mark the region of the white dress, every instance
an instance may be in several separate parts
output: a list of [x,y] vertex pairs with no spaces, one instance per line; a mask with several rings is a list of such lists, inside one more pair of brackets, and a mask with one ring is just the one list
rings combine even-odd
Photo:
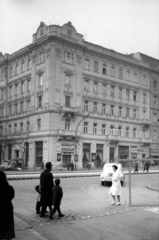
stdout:
[[120,179],[121,169],[121,165],[122,164],[118,165],[118,169],[113,173],[112,180],[112,185],[110,189],[109,193],[114,196],[117,195],[121,195],[121,186]]

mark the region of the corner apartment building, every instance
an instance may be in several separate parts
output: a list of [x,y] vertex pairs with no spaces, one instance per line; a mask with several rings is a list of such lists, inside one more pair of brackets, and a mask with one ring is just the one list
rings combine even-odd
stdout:
[[[42,22],[33,36],[33,42],[29,45],[12,54],[5,54],[0,56],[0,129],[1,139],[8,138],[13,135],[20,139],[24,128],[30,129],[25,156],[25,166],[30,168],[39,165],[42,160],[52,162],[55,169],[61,164],[66,166],[71,161],[76,160],[76,168],[83,168],[85,162],[90,161],[93,167],[96,160],[100,166],[104,161],[113,162],[115,158],[126,158],[129,156],[142,158],[150,155],[151,144],[152,140],[151,107],[151,82],[152,74],[148,63],[140,59],[140,61],[131,55],[125,55],[92,43],[85,41],[82,35],[78,33],[70,21],[62,26],[54,25],[48,26]],[[4,157],[10,159],[21,156],[21,151],[16,149],[10,144],[8,144]],[[157,139],[158,133],[157,125],[155,125],[157,130]],[[89,114],[89,117],[83,118]]]

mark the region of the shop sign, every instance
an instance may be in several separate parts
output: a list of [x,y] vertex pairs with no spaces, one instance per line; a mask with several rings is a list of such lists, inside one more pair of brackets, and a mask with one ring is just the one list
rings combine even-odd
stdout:
[[131,146],[131,153],[137,153],[137,147],[133,146]]
[[96,153],[96,143],[92,143],[91,146],[91,151],[92,153]]
[[149,152],[149,148],[139,148],[138,147],[137,152],[142,153],[140,152],[148,153]]
[[151,155],[159,155],[159,149],[157,148],[152,148],[150,149]]
[[73,152],[74,154],[75,148],[75,144],[69,143],[61,143],[61,152]]

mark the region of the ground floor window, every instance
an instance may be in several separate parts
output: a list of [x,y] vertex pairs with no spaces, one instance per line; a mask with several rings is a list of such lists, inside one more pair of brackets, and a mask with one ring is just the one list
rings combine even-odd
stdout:
[[71,155],[65,154],[64,154],[62,158],[62,166],[64,167],[68,167],[71,162]]
[[8,144],[8,159],[11,160],[12,160],[12,145],[10,144]]
[[103,144],[97,144],[96,148],[97,146],[96,153],[96,161],[97,167],[99,167],[103,165]]
[[35,164],[36,166],[40,166],[42,161],[43,161],[43,142],[42,141],[40,142],[35,142]]
[[25,153],[25,167],[28,167],[29,157],[29,143],[25,143],[25,148],[26,146]]
[[[119,152],[118,153],[119,159],[127,159],[129,156],[129,146],[119,146]],[[123,167],[128,164],[126,163],[128,162],[123,161],[125,162],[122,163]]]
[[82,158],[83,167],[85,167],[90,161],[90,144],[84,143],[83,146],[83,160]]

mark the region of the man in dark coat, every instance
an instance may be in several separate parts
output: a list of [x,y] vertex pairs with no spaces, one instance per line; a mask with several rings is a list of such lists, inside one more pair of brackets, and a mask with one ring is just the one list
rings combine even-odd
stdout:
[[14,191],[13,187],[9,185],[6,179],[6,176],[4,172],[0,171],[0,239],[5,239],[10,240],[14,238],[15,238],[14,225],[13,207],[12,202],[11,202],[14,197]]
[[61,187],[60,184],[60,180],[58,177],[55,181],[55,186],[51,189],[52,199],[52,203],[54,206],[54,207],[50,214],[49,218],[51,219],[54,217],[52,217],[55,212],[58,211],[59,217],[64,217],[64,216],[61,212],[60,208],[61,200],[63,196],[63,192]]
[[41,202],[42,208],[41,212],[40,217],[45,217],[45,214],[47,206],[49,207],[51,213],[52,208],[51,193],[51,189],[54,185],[53,180],[53,176],[51,172],[52,168],[52,164],[51,162],[47,162],[46,165],[46,169],[41,173],[40,178],[40,182],[41,198]]

